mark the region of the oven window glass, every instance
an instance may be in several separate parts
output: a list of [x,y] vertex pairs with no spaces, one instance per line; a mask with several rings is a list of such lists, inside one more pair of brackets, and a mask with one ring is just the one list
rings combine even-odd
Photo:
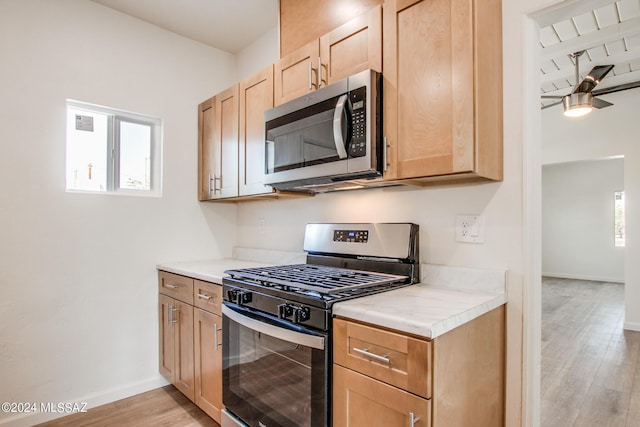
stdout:
[[[305,109],[274,120],[266,124],[266,165],[267,173],[272,173],[340,160],[334,134],[333,124],[335,107],[340,97],[336,97]],[[348,130],[347,121],[343,119],[341,132],[346,135]],[[347,109],[345,114],[349,114]]]
[[326,400],[325,383],[325,351],[282,340],[266,334],[255,331],[237,323],[225,316],[224,321],[224,335],[223,396],[225,406],[251,426],[269,426],[298,427],[324,425]]

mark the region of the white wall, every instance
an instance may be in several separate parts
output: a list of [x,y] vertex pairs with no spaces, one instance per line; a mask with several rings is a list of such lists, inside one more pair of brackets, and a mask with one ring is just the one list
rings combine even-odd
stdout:
[[636,220],[640,215],[640,123],[637,118],[640,107],[640,88],[609,94],[602,98],[615,104],[614,106],[595,111],[580,119],[570,120],[564,117],[558,108],[545,109],[542,113],[542,159],[544,164],[557,163],[624,155],[624,178],[626,210],[626,238],[624,270],[625,286],[625,329],[640,330],[640,265],[637,261],[640,257],[640,228]]
[[251,76],[266,67],[274,63],[279,54],[278,43],[278,28],[274,27],[259,38],[250,45],[237,54],[237,58],[238,80],[244,79]]
[[[155,268],[157,262],[229,256],[235,240],[236,208],[231,205],[198,204],[196,191],[197,157],[197,104],[236,81],[235,57],[180,37],[87,0],[1,0],[0,11],[0,194],[0,402],[90,402],[92,406],[162,385],[158,372],[157,279]],[[123,197],[65,193],[65,101],[69,98],[157,116],[164,120],[164,190],[161,198]],[[14,414],[0,413],[0,424],[31,425],[47,417],[38,416],[16,421]]]
[[624,283],[624,247],[616,247],[614,235],[614,192],[624,190],[624,159],[608,159],[610,160],[586,161],[543,166],[542,179],[542,274],[548,276]]

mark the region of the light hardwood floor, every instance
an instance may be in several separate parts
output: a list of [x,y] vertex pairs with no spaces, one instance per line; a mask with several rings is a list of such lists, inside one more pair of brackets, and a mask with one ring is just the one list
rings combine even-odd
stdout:
[[174,427],[221,427],[172,386],[166,386],[122,400],[91,409],[87,412],[71,415],[38,425],[38,427],[135,427],[155,427],[159,426]]
[[543,278],[542,284],[541,427],[640,427],[640,332],[623,331],[624,311],[624,286],[620,284],[549,278]]

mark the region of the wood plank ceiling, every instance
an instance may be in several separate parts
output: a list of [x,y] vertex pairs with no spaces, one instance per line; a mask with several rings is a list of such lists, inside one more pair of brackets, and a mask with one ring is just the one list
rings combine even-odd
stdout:
[[[576,83],[575,78],[575,61],[568,54],[582,50],[586,52],[579,58],[580,82],[594,66],[611,64],[615,66],[596,88],[598,90],[640,81],[640,0],[619,0],[544,27],[540,30],[541,60],[541,95],[565,95],[571,92]],[[542,107],[558,102],[552,99],[541,99]],[[632,89],[640,93],[640,89]]]

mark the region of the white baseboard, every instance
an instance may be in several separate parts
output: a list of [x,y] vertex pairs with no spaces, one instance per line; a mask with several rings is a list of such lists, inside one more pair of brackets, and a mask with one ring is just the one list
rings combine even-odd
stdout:
[[[81,408],[86,402],[86,409],[89,409],[158,388],[169,384],[164,378],[158,375],[158,376],[138,382],[125,385],[121,387],[103,391],[74,399],[68,399],[61,403],[68,403],[78,404]],[[71,413],[40,412],[40,402],[34,402],[37,408],[36,412],[30,413],[18,414],[5,418],[0,418],[0,426],[7,427],[28,427],[68,415]],[[51,402],[55,406],[58,402]],[[46,404],[50,402],[43,402]]]
[[560,273],[542,272],[542,276],[546,277],[557,278],[571,279],[578,280],[593,281],[613,283],[625,283],[624,278],[618,278],[604,277],[592,276],[576,275]]
[[625,321],[623,327],[625,330],[636,331],[640,332],[640,323],[634,322],[629,322]]

